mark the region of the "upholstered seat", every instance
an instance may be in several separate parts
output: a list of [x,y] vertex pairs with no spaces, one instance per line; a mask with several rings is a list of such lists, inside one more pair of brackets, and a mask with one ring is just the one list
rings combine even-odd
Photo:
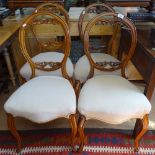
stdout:
[[[88,60],[86,56],[87,55],[85,55],[81,57],[76,64],[75,67],[74,71],[75,79],[78,80],[82,83],[86,81],[90,71],[90,65]],[[91,53],[92,59],[93,57],[94,62],[105,62],[103,61],[119,62],[119,60],[118,60],[114,57],[110,55],[102,53]],[[94,72],[94,76],[98,75],[111,74],[117,75],[121,75],[121,70],[119,70],[111,72],[105,72],[95,69]]]
[[70,114],[75,114],[76,108],[76,99],[74,91],[72,86],[68,80],[64,78],[55,76],[41,76],[33,78],[24,84],[16,91],[11,95],[5,104],[4,108],[7,113],[11,113],[14,117],[18,117],[18,116],[26,118],[34,122],[39,123],[44,123],[57,118],[62,117],[69,118]]
[[81,90],[78,102],[78,109],[81,114],[84,115],[87,120],[90,119],[94,119],[94,118],[101,121],[112,124],[120,124],[124,122],[133,118],[137,118],[142,119],[144,115],[149,113],[151,109],[151,107],[150,103],[144,94],[133,84],[126,79],[120,76],[114,75],[99,75],[88,80],[84,85]]
[[[61,62],[64,56],[64,54],[63,53],[53,52],[44,52],[46,53],[41,53],[31,58],[35,62],[41,62],[43,60],[46,62]],[[27,81],[29,80],[32,74],[32,73],[29,63],[27,62],[20,70],[20,75]],[[51,75],[62,76],[62,74],[61,69],[53,71],[54,72],[50,72],[36,69],[36,76]],[[71,58],[68,58],[66,64],[66,70],[69,76],[72,77],[73,73],[73,65],[70,59]],[[47,68],[49,67],[51,66],[47,66]]]

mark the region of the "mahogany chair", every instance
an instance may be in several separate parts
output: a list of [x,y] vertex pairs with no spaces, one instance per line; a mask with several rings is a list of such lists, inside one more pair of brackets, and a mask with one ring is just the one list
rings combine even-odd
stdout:
[[[20,42],[20,46],[22,50],[22,54],[30,65],[31,73],[31,79],[17,89],[9,98],[6,102],[4,108],[7,114],[7,119],[8,127],[12,134],[15,138],[17,142],[17,151],[20,151],[22,147],[21,140],[20,136],[16,129],[14,121],[15,117],[22,117],[36,123],[46,123],[59,118],[63,117],[69,120],[71,125],[72,130],[71,137],[71,143],[74,150],[73,144],[77,131],[77,127],[75,115],[76,115],[76,98],[75,93],[73,87],[72,79],[71,75],[73,74],[68,75],[67,70],[67,64],[68,58],[70,51],[70,44],[71,44],[68,26],[61,18],[53,14],[45,12],[41,12],[32,15],[26,19],[24,23],[21,27],[19,33]],[[64,54],[59,55],[59,53],[56,58],[53,57],[53,53],[47,52],[49,53],[41,53],[31,60],[26,44],[27,40],[25,38],[26,34],[30,35],[27,30],[29,29],[34,31],[34,35],[38,29],[40,32],[40,27],[43,23],[45,27],[53,24],[58,27],[58,26],[63,28],[64,38],[64,44],[63,48]],[[47,76],[47,75],[35,77],[36,75],[36,69],[40,71],[54,72],[59,69],[62,76]],[[39,42],[40,49],[45,46],[48,50],[50,44],[55,44],[55,42],[44,42],[44,44],[40,43],[37,39],[37,43]],[[47,18],[42,18],[45,16]],[[59,72],[56,73],[59,74]]]
[[69,23],[69,17],[68,13],[64,8],[63,6],[57,3],[44,3],[36,7],[35,11],[33,12],[43,11],[47,11],[62,17],[66,22],[68,25]]
[[[151,107],[150,103],[144,94],[133,84],[126,78],[125,73],[125,68],[134,53],[137,41],[137,36],[136,29],[133,23],[128,18],[121,14],[111,13],[106,13],[98,15],[89,22],[85,30],[84,37],[84,43],[85,53],[89,61],[90,67],[89,75],[86,82],[83,86],[80,92],[78,102],[78,110],[81,115],[78,124],[78,132],[80,139],[80,146],[79,150],[82,151],[83,149],[85,136],[84,131],[84,126],[86,121],[91,119],[95,119],[104,122],[112,124],[120,124],[131,119],[137,119],[134,130],[133,134],[134,140],[134,148],[136,152],[139,147],[139,141],[146,131],[147,131],[149,122],[148,117]],[[114,27],[115,25],[119,26],[122,30],[126,30],[127,33],[130,33],[131,38],[130,46],[126,51],[126,54],[119,60],[110,60],[108,55],[106,59],[102,56],[98,62],[91,54],[89,44],[91,36],[90,35],[91,29],[96,25],[109,26]],[[93,77],[95,69],[106,72],[107,74],[104,75],[100,75]],[[109,72],[116,71],[121,69],[121,76],[117,75],[108,75]]]
[[[35,71],[35,76],[46,75],[50,76],[48,75],[62,76],[62,69],[64,69],[65,68],[60,69],[63,64],[66,63],[66,67],[65,71],[70,76],[68,77],[72,77],[73,73],[73,65],[69,57],[70,45],[70,40],[68,37],[69,43],[66,44],[65,40],[67,36],[66,33],[69,33],[69,29],[66,23],[66,22],[61,20],[62,24],[58,20],[53,22],[54,21],[47,18],[46,20],[46,14],[53,14],[52,12],[44,11],[43,10],[39,17],[35,18],[32,18],[35,16],[30,17],[24,24],[27,26],[25,28],[23,27],[19,37],[19,39],[21,50],[24,55],[27,55],[26,52],[29,53],[29,57],[27,57],[28,62],[24,64],[21,68],[19,72],[21,76],[21,78],[24,82],[29,80],[32,75]],[[51,72],[51,69],[48,69],[48,66],[52,66],[56,69]],[[52,4],[50,5],[54,6],[58,5]],[[32,63],[32,61],[34,61],[37,63]],[[41,64],[40,62],[36,61],[41,61]],[[66,30],[64,29],[67,28]]]
[[[84,31],[87,23],[94,17],[99,14],[109,12],[115,12],[113,8],[109,5],[104,3],[96,3],[86,7],[81,13],[79,18],[78,27],[79,32],[82,42],[84,42]],[[116,26],[114,31],[116,32],[111,38],[108,45],[107,46],[107,41],[110,39],[106,36],[103,36],[101,40],[98,39],[98,37],[94,36],[94,38],[91,38],[91,41],[89,45],[90,47],[94,52],[92,54],[96,60],[100,59],[101,54],[103,57],[104,55],[100,53],[114,53],[114,49],[116,52],[114,41],[117,36],[117,30],[119,33],[117,26]],[[89,73],[90,67],[89,62],[86,56],[87,55],[83,55],[78,61],[75,66],[74,75],[75,75],[75,79],[83,83],[85,82]],[[95,73],[94,76],[97,74],[99,73]],[[93,45],[96,44],[96,46]]]

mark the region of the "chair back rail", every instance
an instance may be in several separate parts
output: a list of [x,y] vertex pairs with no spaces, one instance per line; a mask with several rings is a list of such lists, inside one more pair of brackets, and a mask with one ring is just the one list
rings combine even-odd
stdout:
[[101,3],[95,3],[93,4],[92,4],[88,6],[81,12],[78,23],[78,28],[81,40],[83,41],[84,34],[84,30],[83,23],[85,19],[86,18],[90,18],[86,20],[88,20],[92,19],[95,15],[105,12],[115,12],[115,11],[109,4]]
[[[46,71],[54,71],[61,68],[62,74],[65,78],[69,79],[69,77],[66,71],[66,63],[70,53],[70,46],[71,42],[70,37],[69,30],[68,26],[65,21],[58,16],[54,14],[50,13],[46,11],[47,12],[41,12],[35,13],[28,17],[24,23],[21,27],[19,33],[19,41],[21,50],[23,55],[29,64],[31,68],[32,72],[31,78],[35,77],[35,69]],[[32,58],[35,54],[41,53],[45,51],[47,52],[52,51],[53,46],[55,48],[59,47],[59,51],[63,52],[64,56],[61,62],[52,62],[40,61],[35,62]],[[60,34],[54,33],[56,34],[52,36],[48,34],[49,30],[44,28],[40,34],[39,28],[40,26],[51,27],[49,26],[59,27],[63,33],[64,34],[63,38],[58,35]],[[37,51],[32,51],[35,49],[31,48],[31,39],[35,40],[36,47],[35,50]],[[51,32],[53,30],[54,32],[54,29],[50,28]],[[33,53],[32,55],[30,54]]]
[[[84,38],[84,50],[87,57],[89,61],[90,67],[91,68],[89,73],[88,78],[89,78],[93,77],[94,71],[94,69],[107,72],[115,71],[116,70],[121,69],[121,73],[123,77],[127,77],[125,75],[125,68],[129,61],[133,55],[136,47],[137,39],[137,35],[136,28],[132,22],[128,18],[123,15],[115,13],[102,13],[93,18],[87,25],[85,29]],[[127,54],[123,56],[121,60],[118,60],[121,62],[114,62],[106,60],[101,62],[94,62],[96,61],[92,58],[91,51],[92,53],[92,48],[90,48],[91,37],[90,35],[94,25],[95,26],[97,25],[103,26],[103,27],[108,25],[114,26],[112,27],[122,30],[120,29],[124,29],[130,32],[131,42],[130,41],[130,46],[127,50]],[[113,32],[115,36],[116,34],[115,28]],[[120,45],[121,47],[121,42]],[[116,37],[115,39],[117,39]]]
[[46,11],[50,12],[59,16],[63,16],[61,17],[64,18],[67,24],[69,24],[69,16],[67,12],[63,7],[62,5],[54,3],[44,3],[40,5],[35,9],[35,11],[33,12]]

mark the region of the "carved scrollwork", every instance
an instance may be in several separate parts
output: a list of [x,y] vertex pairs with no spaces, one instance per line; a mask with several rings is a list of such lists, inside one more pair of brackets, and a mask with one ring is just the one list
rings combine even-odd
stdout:
[[33,26],[34,25],[47,24],[51,24],[55,25],[59,23],[54,19],[46,17],[45,19],[45,17],[43,18],[39,17],[41,18],[35,19],[32,21]]
[[35,62],[36,66],[37,69],[44,70],[49,70],[53,68],[57,68],[55,67],[60,66],[61,62]]
[[52,13],[59,15],[61,15],[61,13],[59,9],[55,7],[49,6],[47,6],[40,9],[42,11],[47,11],[47,10]]
[[116,62],[108,61],[105,61],[101,62],[96,62],[96,64],[100,66],[105,68],[107,67],[110,68],[108,67],[113,68],[118,68],[120,66],[121,62]]
[[90,8],[88,11],[88,13],[94,13],[99,14],[103,12],[107,12],[108,10],[106,7],[102,6],[97,6]]
[[119,25],[121,27],[126,29],[126,25],[125,25],[119,21],[117,19],[117,21],[113,19],[111,19],[109,18],[108,20],[108,17],[106,21],[103,17],[103,21],[101,20],[94,24],[97,25],[102,25],[106,26],[104,25],[110,26],[114,26]]
[[43,48],[46,49],[60,48],[62,47],[63,43],[62,41],[58,41],[57,40],[53,41],[43,42],[40,43]]

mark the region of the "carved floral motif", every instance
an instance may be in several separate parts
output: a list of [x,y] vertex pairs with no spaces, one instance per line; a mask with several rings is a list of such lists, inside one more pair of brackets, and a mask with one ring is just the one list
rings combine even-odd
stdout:
[[50,69],[56,67],[56,66],[60,66],[60,62],[36,62],[35,64],[37,65],[37,69],[42,69],[42,70],[46,69]]
[[46,24],[51,24],[55,25],[59,23],[54,19],[46,17],[45,19],[45,17],[43,18],[34,19],[32,22],[33,25]]
[[106,67],[116,68],[120,66],[119,65],[122,63],[120,62],[116,62],[108,61],[104,61],[102,62],[96,62],[96,64],[100,66],[105,68]]

